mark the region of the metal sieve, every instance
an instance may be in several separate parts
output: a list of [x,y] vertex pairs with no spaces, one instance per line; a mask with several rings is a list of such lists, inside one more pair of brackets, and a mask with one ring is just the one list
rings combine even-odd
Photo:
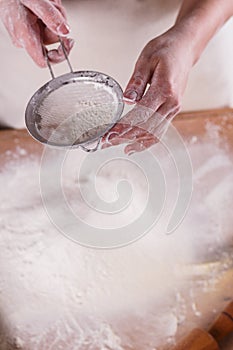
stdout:
[[[46,50],[45,55],[52,79],[38,90],[31,98],[26,108],[25,117],[26,125],[29,132],[32,136],[41,143],[57,147],[79,147],[88,152],[93,152],[97,150],[102,136],[114,126],[119,120],[123,111],[124,106],[123,99],[123,92],[119,84],[112,78],[106,74],[94,71],[80,71],[74,72],[69,60],[64,46],[62,40],[60,40],[68,65],[70,69],[70,73],[55,77],[47,56]],[[95,146],[91,148],[90,147],[94,142],[98,142]]]

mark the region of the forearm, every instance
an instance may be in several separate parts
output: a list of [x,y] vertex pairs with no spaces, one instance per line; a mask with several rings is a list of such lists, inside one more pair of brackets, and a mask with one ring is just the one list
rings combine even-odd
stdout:
[[193,53],[193,64],[198,60],[202,52],[210,40],[215,34],[233,14],[233,0],[184,0],[179,13],[174,27],[172,28],[179,34],[184,35],[188,39],[189,45]]

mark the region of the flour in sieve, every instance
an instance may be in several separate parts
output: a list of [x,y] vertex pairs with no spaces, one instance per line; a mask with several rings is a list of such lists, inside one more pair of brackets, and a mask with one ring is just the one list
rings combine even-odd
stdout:
[[82,80],[62,86],[56,90],[51,92],[43,101],[37,110],[39,117],[39,121],[37,126],[42,137],[53,142],[63,145],[66,144],[70,145],[75,142],[80,143],[89,141],[102,135],[105,131],[115,120],[119,106],[119,101],[115,93],[112,88],[102,83],[94,82],[89,82]]

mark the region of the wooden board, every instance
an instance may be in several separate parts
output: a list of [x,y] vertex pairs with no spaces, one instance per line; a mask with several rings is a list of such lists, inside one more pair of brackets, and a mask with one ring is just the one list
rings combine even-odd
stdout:
[[[227,109],[222,109],[220,110],[216,110],[184,113],[177,116],[173,123],[183,137],[185,142],[189,142],[195,135],[200,140],[204,137],[206,130],[206,126],[208,122],[219,127],[218,131],[223,143],[228,146],[228,151],[232,152],[233,156],[233,110]],[[26,130],[0,130],[0,163],[2,166],[15,157],[14,154],[17,153],[23,158],[27,157],[31,154],[40,157],[44,147],[30,137]],[[203,312],[201,324],[202,328],[208,328],[213,320],[213,314],[212,310],[214,304],[216,311],[216,313],[223,309],[228,301],[233,298],[233,270],[228,270],[223,276],[218,285],[218,292],[203,299],[199,307],[203,307]],[[222,344],[222,349],[229,350],[233,350],[233,338],[230,337],[226,342]],[[177,338],[177,341],[192,329],[182,328],[178,329]],[[6,320],[2,320],[5,328],[9,321],[7,317],[5,314]],[[172,349],[172,345],[168,347],[161,348],[161,350],[168,350]],[[9,349],[16,349],[21,347],[14,347],[13,345],[9,345]],[[20,154],[19,149],[27,150],[27,152]],[[195,323],[195,319],[190,319],[188,324]],[[32,348],[22,347],[22,349],[33,350]],[[203,138],[203,143],[206,141]],[[8,334],[11,334],[10,329]]]

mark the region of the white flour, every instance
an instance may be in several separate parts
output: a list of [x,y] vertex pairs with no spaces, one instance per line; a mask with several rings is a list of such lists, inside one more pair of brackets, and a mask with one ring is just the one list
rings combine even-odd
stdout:
[[[39,163],[37,159],[27,155],[24,149],[18,147],[15,159],[8,163],[0,173],[1,198],[0,237],[0,302],[2,315],[6,321],[7,328],[0,344],[2,350],[8,349],[6,345],[6,336],[15,337],[12,341],[20,348],[39,350],[76,350],[80,349],[97,350],[123,350],[135,348],[142,350],[151,350],[162,344],[170,344],[177,331],[178,325],[186,324],[190,328],[187,318],[187,306],[191,306],[191,314],[198,320],[203,310],[199,310],[199,304],[203,298],[207,298],[215,292],[215,286],[224,271],[228,269],[232,261],[229,254],[223,248],[228,246],[232,238],[232,222],[230,212],[233,190],[233,165],[232,160],[225,150],[212,143],[201,144],[194,138],[189,147],[194,164],[195,174],[195,189],[190,211],[174,235],[168,236],[164,235],[165,216],[144,238],[129,246],[119,249],[107,251],[92,250],[80,246],[63,237],[50,222],[41,203],[38,179]],[[127,177],[134,185],[135,196],[130,209],[121,215],[122,224],[132,219],[133,212],[139,213],[143,206],[145,185],[142,176],[126,162],[123,167],[114,162],[115,167],[103,169],[99,177],[100,185],[98,189],[105,200],[112,200],[113,186],[117,178]],[[67,170],[63,183],[69,202],[87,220],[98,221],[98,214],[82,203],[80,195],[79,186],[75,181],[75,166],[80,160],[83,153],[74,150],[67,159]],[[164,170],[169,189],[176,189],[176,182],[170,160],[164,155],[159,145],[155,150],[158,155]],[[216,261],[216,265],[207,265],[209,261]],[[219,258],[224,260],[224,266],[218,263]],[[82,181],[88,182],[88,175]],[[172,195],[168,202],[174,200]]]
[[116,117],[119,106],[119,102],[115,93],[112,88],[107,86],[102,83],[82,81],[81,80],[63,86],[49,94],[38,109],[38,113],[42,118],[38,126],[40,133],[43,137],[59,144],[71,144],[75,141],[81,142],[88,141],[93,138],[104,132],[108,126],[112,124]]

